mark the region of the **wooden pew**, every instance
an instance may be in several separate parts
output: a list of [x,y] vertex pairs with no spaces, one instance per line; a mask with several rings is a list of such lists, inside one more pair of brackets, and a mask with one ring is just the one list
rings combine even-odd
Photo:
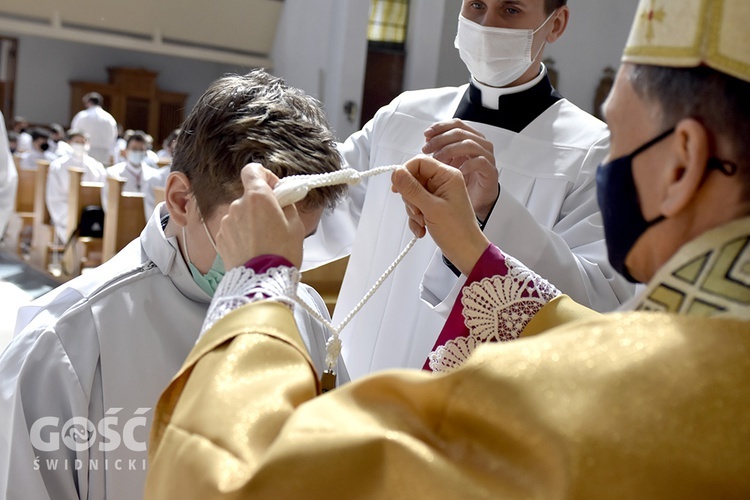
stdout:
[[131,241],[139,236],[145,226],[146,222],[144,207],[144,193],[137,193],[123,192],[126,179],[109,177],[106,184],[107,208],[105,218],[102,257],[103,262],[111,258]]
[[37,169],[29,170],[20,168],[20,158],[14,155],[14,161],[18,174],[18,184],[16,202],[16,212],[21,216],[28,219],[29,223],[33,223],[34,201],[36,177]]
[[331,316],[335,306],[349,258],[347,256],[317,268],[307,271],[302,274],[301,281],[315,288],[324,300]]
[[46,188],[50,162],[45,160],[37,160],[36,178],[35,183],[33,228],[31,248],[30,253],[30,263],[42,271],[48,272],[48,269],[50,248],[54,240],[54,230],[46,204]]
[[[68,194],[68,203],[67,226],[68,238],[70,238],[80,223],[81,214],[84,207],[92,205],[101,207],[102,201],[102,190],[105,184],[101,182],[83,182],[82,179],[85,172],[82,168],[74,167],[69,167],[70,188]],[[73,246],[63,256],[67,277],[74,277],[79,275],[83,267],[94,267],[102,263],[102,238],[78,237]]]

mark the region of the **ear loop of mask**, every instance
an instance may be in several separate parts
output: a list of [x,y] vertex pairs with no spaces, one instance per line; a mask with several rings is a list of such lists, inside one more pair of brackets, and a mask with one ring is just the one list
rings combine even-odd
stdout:
[[[197,199],[196,201],[196,206],[200,219],[202,225],[211,244],[217,255],[219,254],[217,246],[206,225],[203,217],[201,213],[200,209],[197,204]],[[191,262],[189,255],[185,226],[182,226],[182,233],[183,239],[185,246],[185,251],[188,262]]]

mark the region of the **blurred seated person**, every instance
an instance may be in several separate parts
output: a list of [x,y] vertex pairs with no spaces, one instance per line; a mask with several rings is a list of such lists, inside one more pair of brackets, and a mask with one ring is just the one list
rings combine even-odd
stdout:
[[153,137],[141,130],[137,130],[127,129],[124,133],[122,138],[118,138],[113,156],[113,165],[125,162],[127,158],[126,157],[127,146],[130,138],[135,134],[141,136],[145,142],[146,146],[144,162],[157,169],[158,157],[153,151]]
[[37,169],[37,160],[46,160],[52,162],[58,157],[49,151],[49,145],[50,135],[47,130],[40,128],[34,128],[31,133],[32,140],[30,149],[24,152],[21,157],[21,168],[28,170]]
[[176,145],[180,132],[179,128],[172,131],[162,143],[163,148],[157,152],[158,159],[167,159],[171,160],[174,155],[174,146]]
[[57,123],[50,124],[50,132],[49,151],[59,157],[68,155],[72,153],[72,149],[69,144],[65,141],[66,137],[66,133],[63,127]]
[[18,153],[22,153],[30,149],[31,149],[32,138],[30,133],[28,132],[29,126],[28,120],[21,116],[15,116],[13,122],[13,131],[18,135],[18,139],[16,151]]
[[2,239],[6,226],[12,214],[15,210],[15,204],[18,181],[18,174],[16,170],[10,148],[5,140],[10,137],[10,133],[6,135],[4,118],[2,112],[0,112],[0,239]]
[[7,137],[9,149],[12,154],[15,155],[17,154],[17,147],[19,134],[12,130],[7,132]]
[[54,160],[50,165],[46,190],[46,204],[55,228],[55,233],[60,243],[66,243],[69,237],[67,225],[68,207],[68,195],[70,187],[70,176],[68,170],[71,167],[83,168],[84,172],[82,182],[104,182],[107,176],[107,172],[102,164],[88,154],[90,147],[87,133],[79,130],[72,130],[67,133],[71,151],[71,153]]
[[[166,174],[160,174],[159,170],[153,166],[147,161],[148,155],[148,136],[140,131],[134,131],[127,135],[126,147],[123,153],[124,160],[108,168],[106,173],[112,177],[120,177],[126,180],[123,192],[144,193],[144,209],[147,220],[153,211],[155,206],[153,187],[157,185],[163,187],[166,183]],[[103,205],[106,211],[106,194],[103,194]]]

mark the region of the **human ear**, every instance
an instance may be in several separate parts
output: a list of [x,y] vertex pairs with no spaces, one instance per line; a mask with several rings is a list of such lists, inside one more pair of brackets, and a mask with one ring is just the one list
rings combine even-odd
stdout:
[[569,19],[569,7],[566,5],[559,8],[555,18],[552,20],[553,24],[553,28],[548,34],[546,38],[547,43],[553,43],[561,37],[566,29]]
[[167,178],[165,189],[165,200],[167,209],[170,214],[170,218],[179,226],[186,226],[188,218],[188,201],[192,195],[191,182],[183,172],[170,172]]
[[675,128],[672,151],[676,162],[668,168],[665,173],[667,183],[664,196],[661,205],[661,213],[667,217],[671,217],[679,213],[692,202],[700,189],[705,177],[707,165],[710,155],[710,141],[708,132],[700,122],[692,118],[681,120]]

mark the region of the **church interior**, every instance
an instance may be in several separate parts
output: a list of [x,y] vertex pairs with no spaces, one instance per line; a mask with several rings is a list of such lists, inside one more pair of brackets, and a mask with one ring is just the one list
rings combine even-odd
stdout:
[[[462,84],[467,75],[453,43],[459,1],[447,0],[348,1],[254,0],[224,7],[206,6],[185,11],[176,0],[159,3],[157,10],[147,0],[126,4],[104,4],[94,9],[72,1],[10,3],[0,8],[0,107],[9,131],[13,130],[13,117],[24,117],[32,128],[61,124],[67,129],[74,115],[82,109],[81,96],[94,90],[104,96],[104,106],[124,130],[141,130],[153,137],[153,151],[158,150],[169,133],[177,128],[207,84],[224,73],[245,73],[260,66],[321,100],[338,141],[357,130],[382,106],[404,90]],[[594,0],[575,0],[567,36],[545,50],[545,62],[561,93],[580,107],[596,115],[611,83],[628,28],[619,20],[631,18],[636,0],[606,6]],[[15,309],[74,276],[61,273],[59,247],[42,257],[32,251],[33,231],[42,213],[34,223],[34,179],[24,171],[15,208],[22,218],[13,222],[3,241],[1,346],[9,341],[15,322]],[[311,271],[308,278],[320,286],[332,310],[345,262],[339,262],[330,269]],[[76,265],[76,274],[102,262],[96,242],[87,242],[88,260]],[[597,44],[584,43],[598,36]]]

